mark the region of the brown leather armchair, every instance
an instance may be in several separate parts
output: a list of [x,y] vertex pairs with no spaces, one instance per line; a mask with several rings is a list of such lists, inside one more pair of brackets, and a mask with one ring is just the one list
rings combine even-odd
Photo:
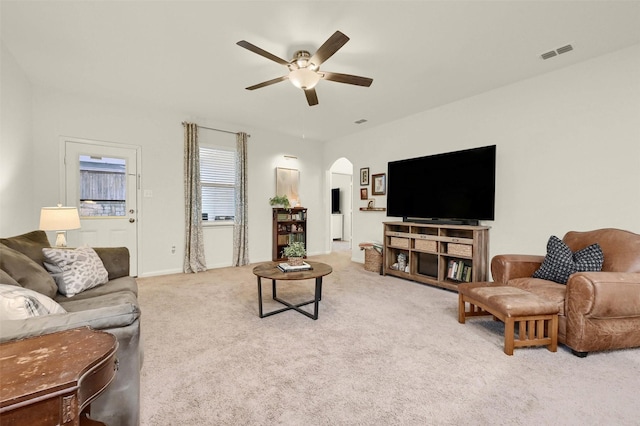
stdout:
[[495,282],[517,287],[556,302],[559,308],[559,321],[558,340],[570,348],[575,355],[585,357],[589,352],[634,347],[640,346],[640,235],[626,231],[610,228],[584,232],[568,232],[562,239],[574,252],[595,243],[599,244],[604,255],[604,263],[601,272],[580,272],[572,274],[565,285],[554,282],[531,277],[544,261],[544,256],[528,255],[496,255],[491,262],[492,277]]

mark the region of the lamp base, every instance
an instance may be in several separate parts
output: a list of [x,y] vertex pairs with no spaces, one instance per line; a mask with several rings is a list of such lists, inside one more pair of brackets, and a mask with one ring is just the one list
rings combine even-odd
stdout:
[[55,246],[58,247],[67,247],[66,236],[66,231],[57,231],[56,241]]

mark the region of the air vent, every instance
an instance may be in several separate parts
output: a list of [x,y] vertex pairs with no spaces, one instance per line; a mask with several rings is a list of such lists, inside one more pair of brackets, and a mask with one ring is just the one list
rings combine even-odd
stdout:
[[539,56],[544,60],[546,60],[554,57],[561,54],[569,52],[573,50],[573,46],[570,44],[563,46],[556,49],[557,50],[552,50],[544,53]]
[[554,51],[548,51],[550,52],[543,53],[541,56],[541,58],[545,60],[548,59],[553,58],[551,57],[557,56],[556,52]]
[[562,54],[573,50],[573,48],[571,44],[564,46],[557,49],[556,50],[558,54]]
[[360,119],[354,122],[356,124],[362,124],[368,121],[369,120],[364,119]]

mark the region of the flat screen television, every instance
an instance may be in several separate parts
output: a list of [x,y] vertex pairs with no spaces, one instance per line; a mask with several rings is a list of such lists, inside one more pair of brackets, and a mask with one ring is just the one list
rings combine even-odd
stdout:
[[495,189],[496,145],[482,147],[421,157],[389,162],[387,173],[387,215],[393,217],[402,217],[404,221],[417,220],[444,223],[477,224],[479,220],[495,220]]
[[331,203],[331,207],[332,213],[340,213],[340,189],[338,188],[333,188],[332,190]]

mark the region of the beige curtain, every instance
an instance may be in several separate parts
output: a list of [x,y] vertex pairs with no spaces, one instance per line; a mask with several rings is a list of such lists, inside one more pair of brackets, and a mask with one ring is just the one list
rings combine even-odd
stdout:
[[236,204],[234,225],[233,252],[233,262],[234,266],[240,266],[249,264],[248,245],[248,213],[247,190],[247,134],[243,132],[238,132],[236,139],[236,179],[235,204]]
[[198,126],[194,123],[183,123],[184,127],[184,177],[185,199],[185,256],[183,269],[185,273],[194,273],[206,271],[206,263],[205,259],[201,216],[202,218],[202,204],[200,180],[200,166],[198,136]]

